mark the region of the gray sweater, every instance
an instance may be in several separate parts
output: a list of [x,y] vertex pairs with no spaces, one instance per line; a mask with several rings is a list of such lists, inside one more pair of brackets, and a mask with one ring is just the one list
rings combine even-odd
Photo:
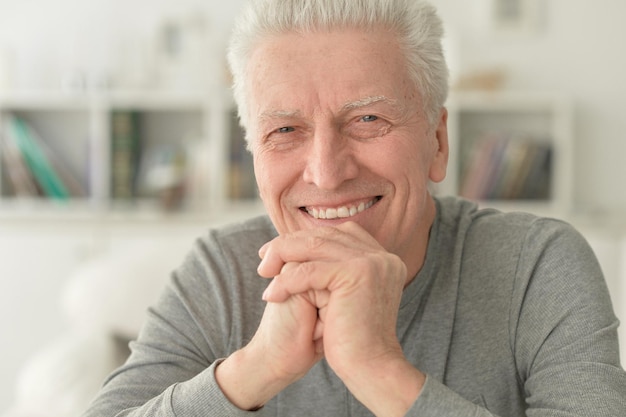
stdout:
[[[477,210],[473,204],[454,198],[437,199],[437,216],[432,228],[424,266],[403,294],[396,331],[409,361],[428,375],[425,387],[407,415],[425,417],[492,416],[626,416],[626,373],[620,366],[616,331],[618,325],[599,266],[586,241],[571,227],[563,222],[519,213],[504,214],[493,210]],[[291,385],[257,412],[243,412],[229,403],[214,380],[215,364],[250,341],[259,323],[265,306],[260,296],[269,282],[256,274],[259,247],[277,234],[267,217],[262,217],[214,231],[199,239],[150,313],[126,364],[111,375],[85,417],[132,416],[332,416],[370,416],[322,359],[304,378]]]

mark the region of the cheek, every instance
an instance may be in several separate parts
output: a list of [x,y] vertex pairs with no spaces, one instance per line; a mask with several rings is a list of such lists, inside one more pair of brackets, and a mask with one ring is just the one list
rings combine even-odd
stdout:
[[430,136],[424,136],[417,139],[411,148],[406,153],[412,155],[413,165],[420,178],[424,178],[425,182],[429,180],[431,167],[435,159],[437,151],[436,139]]
[[392,151],[385,152],[386,157],[384,163],[386,172],[393,173],[399,178],[404,177],[406,181],[410,183],[410,186],[414,187],[416,182],[422,182],[427,180],[432,153],[429,146],[421,146],[420,142],[426,144],[426,138],[413,138],[404,141]]
[[254,171],[261,199],[267,204],[277,203],[280,197],[289,187],[290,182],[294,175],[289,164],[284,161],[281,161],[269,154],[260,153],[254,155]]
[[255,152],[253,158],[254,168],[254,172],[260,196],[263,201],[266,201],[267,197],[267,186],[271,184],[271,180],[268,176],[269,171],[267,168],[266,162],[264,158],[260,158]]

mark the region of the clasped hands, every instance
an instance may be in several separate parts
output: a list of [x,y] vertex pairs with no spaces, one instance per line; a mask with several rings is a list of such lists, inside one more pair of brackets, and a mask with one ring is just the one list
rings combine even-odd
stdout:
[[[397,319],[403,290],[408,280],[406,266],[399,257],[386,251],[373,237],[356,223],[348,222],[335,227],[316,228],[282,235],[264,245],[258,252],[262,260],[257,270],[262,277],[273,278],[263,295],[267,305],[256,333],[248,345],[220,365],[216,376],[224,392],[235,404],[248,409],[260,406],[290,384],[302,377],[323,357],[356,398],[377,415],[404,415],[421,390],[425,376],[406,361],[396,334]],[[244,373],[241,367],[255,362],[254,370]],[[235,375],[248,377],[244,382]]]

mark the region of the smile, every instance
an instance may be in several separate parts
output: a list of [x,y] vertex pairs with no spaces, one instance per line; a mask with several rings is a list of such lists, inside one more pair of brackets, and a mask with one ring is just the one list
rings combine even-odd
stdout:
[[362,202],[357,205],[339,206],[341,207],[323,209],[306,207],[302,208],[305,211],[311,216],[316,219],[325,219],[330,220],[340,218],[346,218],[354,216],[368,209],[381,199],[381,197],[376,197],[371,200],[366,202]]

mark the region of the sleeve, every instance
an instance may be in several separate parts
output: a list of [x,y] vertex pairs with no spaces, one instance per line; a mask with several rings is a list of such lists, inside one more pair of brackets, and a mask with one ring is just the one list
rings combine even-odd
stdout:
[[613,311],[609,293],[600,267],[594,254],[584,238],[570,226],[561,222],[543,220],[535,223],[530,229],[521,255],[517,273],[519,283],[513,296],[512,324],[511,335],[519,376],[528,408],[528,416],[566,415],[571,416],[626,416],[626,374],[620,364],[617,330],[619,323]]
[[[509,317],[509,343],[517,368],[517,377],[525,406],[525,410],[511,410],[510,415],[522,415],[530,417],[566,416],[571,417],[593,416],[602,417],[626,416],[626,373],[620,365],[617,331],[619,323],[614,314],[606,285],[599,265],[591,249],[583,237],[569,225],[559,221],[540,219],[533,223],[527,232],[518,261]],[[428,377],[423,391],[407,415],[417,417],[450,417],[454,416],[495,417],[480,400],[468,401],[435,379]]]
[[406,415],[406,417],[454,417],[458,416],[471,417],[497,417],[479,404],[476,404],[462,397],[440,382],[427,376],[426,382],[418,399],[413,405]]
[[[229,292],[227,280],[208,280],[205,275],[224,270],[224,265],[214,265],[215,261],[205,255],[208,251],[220,249],[197,244],[192,253],[175,273],[155,306],[149,309],[148,316],[136,342],[131,343],[131,354],[126,363],[107,378],[103,387],[83,417],[143,416],[158,417],[175,417],[246,416],[253,413],[240,410],[231,404],[221,391],[215,379],[215,369],[221,360],[238,341],[233,342],[231,317],[240,311],[235,311],[237,303]],[[211,258],[223,259],[217,256]]]

